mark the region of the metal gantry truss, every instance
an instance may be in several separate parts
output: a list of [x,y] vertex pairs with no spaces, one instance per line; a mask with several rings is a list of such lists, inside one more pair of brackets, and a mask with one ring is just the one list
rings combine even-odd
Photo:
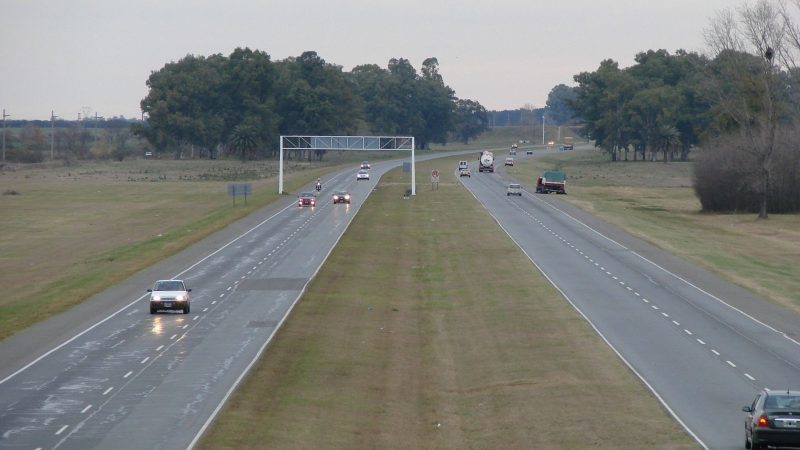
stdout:
[[283,164],[284,150],[338,150],[343,151],[347,150],[354,151],[411,151],[412,178],[411,183],[412,196],[416,194],[415,183],[415,168],[414,137],[404,136],[324,136],[293,135],[289,136],[280,136],[280,149],[279,182],[278,193],[283,194]]

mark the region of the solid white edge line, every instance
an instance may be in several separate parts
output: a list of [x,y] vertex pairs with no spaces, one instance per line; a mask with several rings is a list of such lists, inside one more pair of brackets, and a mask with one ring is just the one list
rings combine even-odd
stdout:
[[[477,197],[469,188],[468,190],[478,202],[482,205],[487,212],[514,243],[521,250],[537,269],[562,296],[586,321],[617,356],[641,381],[647,387],[670,414],[704,449],[708,450],[709,448],[680,418],[656,390],[627,360],[611,343],[589,318],[554,282],[510,234],[497,218]],[[604,237],[601,233],[597,233]],[[626,247],[617,244],[624,248]]]
[[[144,294],[132,302],[94,324],[48,351],[8,376],[0,380],[0,386],[4,383],[26,370],[46,357],[62,348],[85,334],[131,307],[133,305],[147,297],[150,294]],[[275,217],[294,206],[294,201],[292,203],[260,222],[256,225],[230,241],[213,252],[209,254],[187,268],[171,277],[172,278],[177,278],[218,253],[271,220]]]
[[[226,402],[242,381],[262,354],[285,321],[289,316],[311,282],[316,276],[351,224],[356,214],[352,214],[347,225],[333,244],[312,275],[307,281],[301,290],[271,334],[261,347],[253,358],[229,389],[223,398],[213,411],[201,428],[187,447],[187,450],[191,450],[196,446],[200,439],[219,413]],[[371,189],[361,204],[363,206],[371,191]],[[357,212],[360,211],[360,206]]]
[[577,223],[585,227],[595,233],[599,236],[617,245],[626,250],[628,250],[634,255],[640,258],[669,275],[713,299],[760,325],[761,325],[774,332],[782,335],[783,337],[797,345],[800,345],[800,342],[792,338],[785,333],[761,321],[740,309],[728,303],[678,275],[670,271],[645,257],[633,250],[629,249],[623,245],[599,232],[583,222],[552,204],[541,199],[538,200],[566,216]]

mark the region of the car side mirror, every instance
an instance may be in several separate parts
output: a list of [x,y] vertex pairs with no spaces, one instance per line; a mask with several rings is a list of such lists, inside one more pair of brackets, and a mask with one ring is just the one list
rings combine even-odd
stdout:
[[152,292],[152,289],[147,289],[147,292]]
[[750,406],[746,406],[742,408],[742,411],[747,412],[752,412],[752,408]]
[[191,289],[187,289],[187,292],[191,292],[193,290]]

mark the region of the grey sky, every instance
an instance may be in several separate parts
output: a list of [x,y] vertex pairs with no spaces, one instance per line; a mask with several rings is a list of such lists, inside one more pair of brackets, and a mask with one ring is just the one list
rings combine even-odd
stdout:
[[717,10],[742,4],[742,0],[571,0],[549,1],[525,0],[371,0],[283,0],[279,1],[159,0],[0,0],[0,105],[15,119],[48,119],[52,110],[65,119],[76,119],[86,106],[91,115],[139,117],[139,101],[148,93],[145,83],[150,73],[186,55],[229,54],[236,46],[264,50],[276,61],[312,49],[327,61],[351,70],[355,65],[373,63],[385,67],[392,57],[406,57],[418,70],[426,57],[437,57],[444,80],[462,98],[477,100],[489,109],[513,109],[527,104],[542,107],[551,88],[560,83],[572,85],[572,75],[597,68],[601,60],[611,58],[628,67],[638,51],[657,48],[703,50],[703,29]]

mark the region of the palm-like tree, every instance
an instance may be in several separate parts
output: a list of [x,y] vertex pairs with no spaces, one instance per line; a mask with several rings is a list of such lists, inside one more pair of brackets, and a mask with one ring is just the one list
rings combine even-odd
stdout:
[[245,125],[238,125],[233,129],[229,143],[231,153],[238,154],[243,162],[247,160],[251,156],[258,145],[258,137],[256,132],[252,127]]

